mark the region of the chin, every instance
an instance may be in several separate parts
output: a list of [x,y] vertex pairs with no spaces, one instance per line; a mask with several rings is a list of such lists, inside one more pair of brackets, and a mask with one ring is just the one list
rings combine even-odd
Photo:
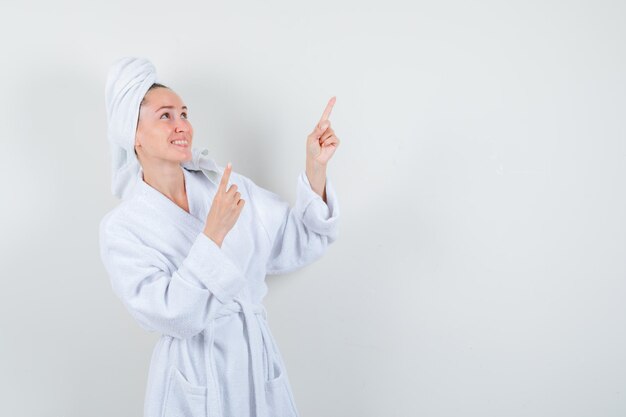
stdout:
[[172,159],[176,160],[180,162],[184,162],[188,161],[192,159],[192,155],[191,146],[188,147],[183,150],[178,150],[175,152],[170,153]]
[[192,154],[190,150],[185,156],[177,158],[179,162],[186,162],[191,160],[192,158]]

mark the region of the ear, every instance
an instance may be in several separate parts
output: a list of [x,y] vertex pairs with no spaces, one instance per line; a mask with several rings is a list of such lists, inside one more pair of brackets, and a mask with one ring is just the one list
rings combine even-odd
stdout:
[[135,153],[137,153],[137,148],[142,146],[141,143],[140,138],[139,140],[139,135],[136,135],[134,144],[133,148],[134,146]]
[[140,146],[141,146],[141,139],[142,135],[140,123],[138,122],[137,126],[136,124],[135,132],[134,145],[135,147]]

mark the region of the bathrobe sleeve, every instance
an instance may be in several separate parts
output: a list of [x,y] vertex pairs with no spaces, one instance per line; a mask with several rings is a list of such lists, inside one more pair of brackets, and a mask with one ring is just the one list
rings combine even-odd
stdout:
[[207,323],[222,304],[229,303],[247,282],[240,271],[221,250],[217,244],[202,232],[198,234],[187,255],[176,271],[169,274],[163,260],[163,255],[122,226],[105,222],[106,216],[100,224],[100,249],[103,262],[112,282],[113,290],[134,317],[144,329],[178,338],[186,338],[196,335],[204,329]]
[[297,178],[297,197],[295,205],[292,207],[278,195],[255,184],[250,179],[246,178],[250,186],[250,197],[269,239],[271,249],[266,265],[266,274],[272,274],[287,273],[307,265],[320,258],[325,252],[327,247],[337,239],[338,233],[339,206],[333,184],[329,176],[326,177],[326,187],[327,203],[312,189],[304,169]]

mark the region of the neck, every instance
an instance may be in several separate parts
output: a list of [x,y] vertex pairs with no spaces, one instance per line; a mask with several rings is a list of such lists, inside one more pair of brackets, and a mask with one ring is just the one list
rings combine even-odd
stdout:
[[161,193],[174,202],[186,201],[186,193],[183,170],[180,164],[175,162],[157,164],[142,164],[142,175],[144,182]]

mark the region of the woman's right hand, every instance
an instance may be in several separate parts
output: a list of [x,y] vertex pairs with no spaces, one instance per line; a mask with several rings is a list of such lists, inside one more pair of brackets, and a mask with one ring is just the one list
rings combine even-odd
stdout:
[[225,190],[233,167],[230,162],[225,169],[209,212],[207,216],[204,233],[216,243],[220,248],[227,233],[231,230],[238,218],[245,204],[245,200],[241,199],[236,184],[232,184],[228,190]]

